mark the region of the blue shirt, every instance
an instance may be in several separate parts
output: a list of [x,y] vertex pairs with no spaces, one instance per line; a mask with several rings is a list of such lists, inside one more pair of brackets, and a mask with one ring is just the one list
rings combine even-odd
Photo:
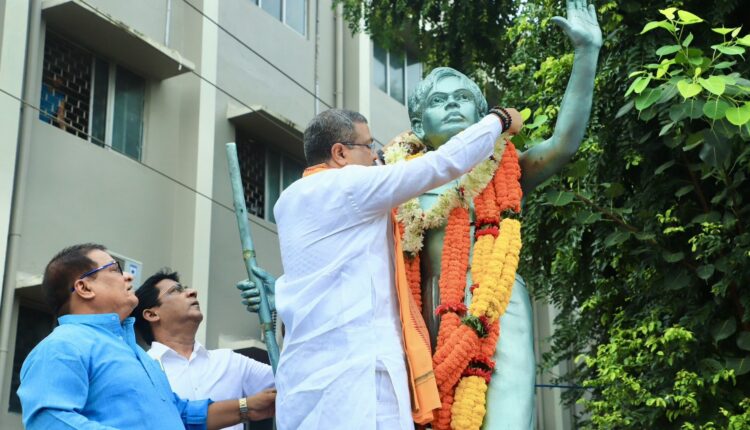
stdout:
[[129,317],[121,324],[117,314],[96,314],[92,315],[67,315],[59,318],[59,326],[32,350],[22,366],[20,387],[17,392],[21,401],[26,430],[45,429],[184,429],[192,430],[205,429],[209,400],[189,402],[180,398],[172,392],[168,380],[156,361],[150,358],[136,343],[133,329],[134,319]]

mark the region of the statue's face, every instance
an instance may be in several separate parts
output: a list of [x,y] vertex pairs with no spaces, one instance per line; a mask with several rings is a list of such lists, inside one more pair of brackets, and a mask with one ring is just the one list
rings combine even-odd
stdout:
[[479,121],[475,99],[471,92],[458,77],[449,76],[439,79],[425,100],[421,124],[414,124],[415,133],[432,147],[437,148],[462,130]]

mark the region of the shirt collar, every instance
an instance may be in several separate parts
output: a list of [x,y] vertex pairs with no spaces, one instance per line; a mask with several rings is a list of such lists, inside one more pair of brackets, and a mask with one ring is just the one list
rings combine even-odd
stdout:
[[69,324],[79,324],[97,326],[104,328],[115,334],[120,334],[124,331],[132,331],[135,319],[131,317],[126,318],[124,321],[120,322],[119,314],[111,313],[105,314],[69,314],[58,318],[58,322],[60,325]]
[[[150,348],[149,353],[157,360],[161,360],[165,354],[169,353],[176,357],[184,358],[179,354],[171,348],[166,345],[156,341],[153,341]],[[191,355],[191,358],[198,355],[208,355],[208,351],[201,343],[196,340],[194,343],[193,352]]]

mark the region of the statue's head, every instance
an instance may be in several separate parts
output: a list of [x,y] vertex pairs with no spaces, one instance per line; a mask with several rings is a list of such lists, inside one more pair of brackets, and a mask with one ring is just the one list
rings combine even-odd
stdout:
[[459,71],[448,67],[440,67],[432,70],[417,86],[410,96],[408,102],[408,109],[413,132],[423,141],[433,148],[437,148],[455,135],[469,126],[479,121],[487,112],[488,108],[486,99],[475,82]]

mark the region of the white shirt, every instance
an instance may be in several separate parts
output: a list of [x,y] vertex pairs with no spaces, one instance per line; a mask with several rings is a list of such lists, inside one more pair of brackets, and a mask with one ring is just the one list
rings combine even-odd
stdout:
[[351,166],[323,171],[296,181],[282,193],[274,209],[278,229],[284,274],[276,283],[276,308],[287,329],[276,377],[277,397],[276,406],[277,428],[281,430],[332,430],[343,429],[376,430],[376,368],[383,367],[388,372],[398,397],[402,428],[411,428],[406,367],[404,361],[393,273],[393,249],[390,210],[400,204],[465,173],[490,155],[501,128],[497,117],[489,116],[455,136],[437,150],[408,162],[385,166]]
[[[153,342],[148,354],[157,361],[165,372],[170,383],[172,390],[181,397],[190,400],[210,399],[214,401],[236,399],[253,395],[263,390],[274,386],[274,380],[271,366],[256,361],[228,349],[208,350],[196,341],[191,355],[188,360],[169,347],[158,342]],[[226,429],[243,430],[243,425],[239,424]]]

